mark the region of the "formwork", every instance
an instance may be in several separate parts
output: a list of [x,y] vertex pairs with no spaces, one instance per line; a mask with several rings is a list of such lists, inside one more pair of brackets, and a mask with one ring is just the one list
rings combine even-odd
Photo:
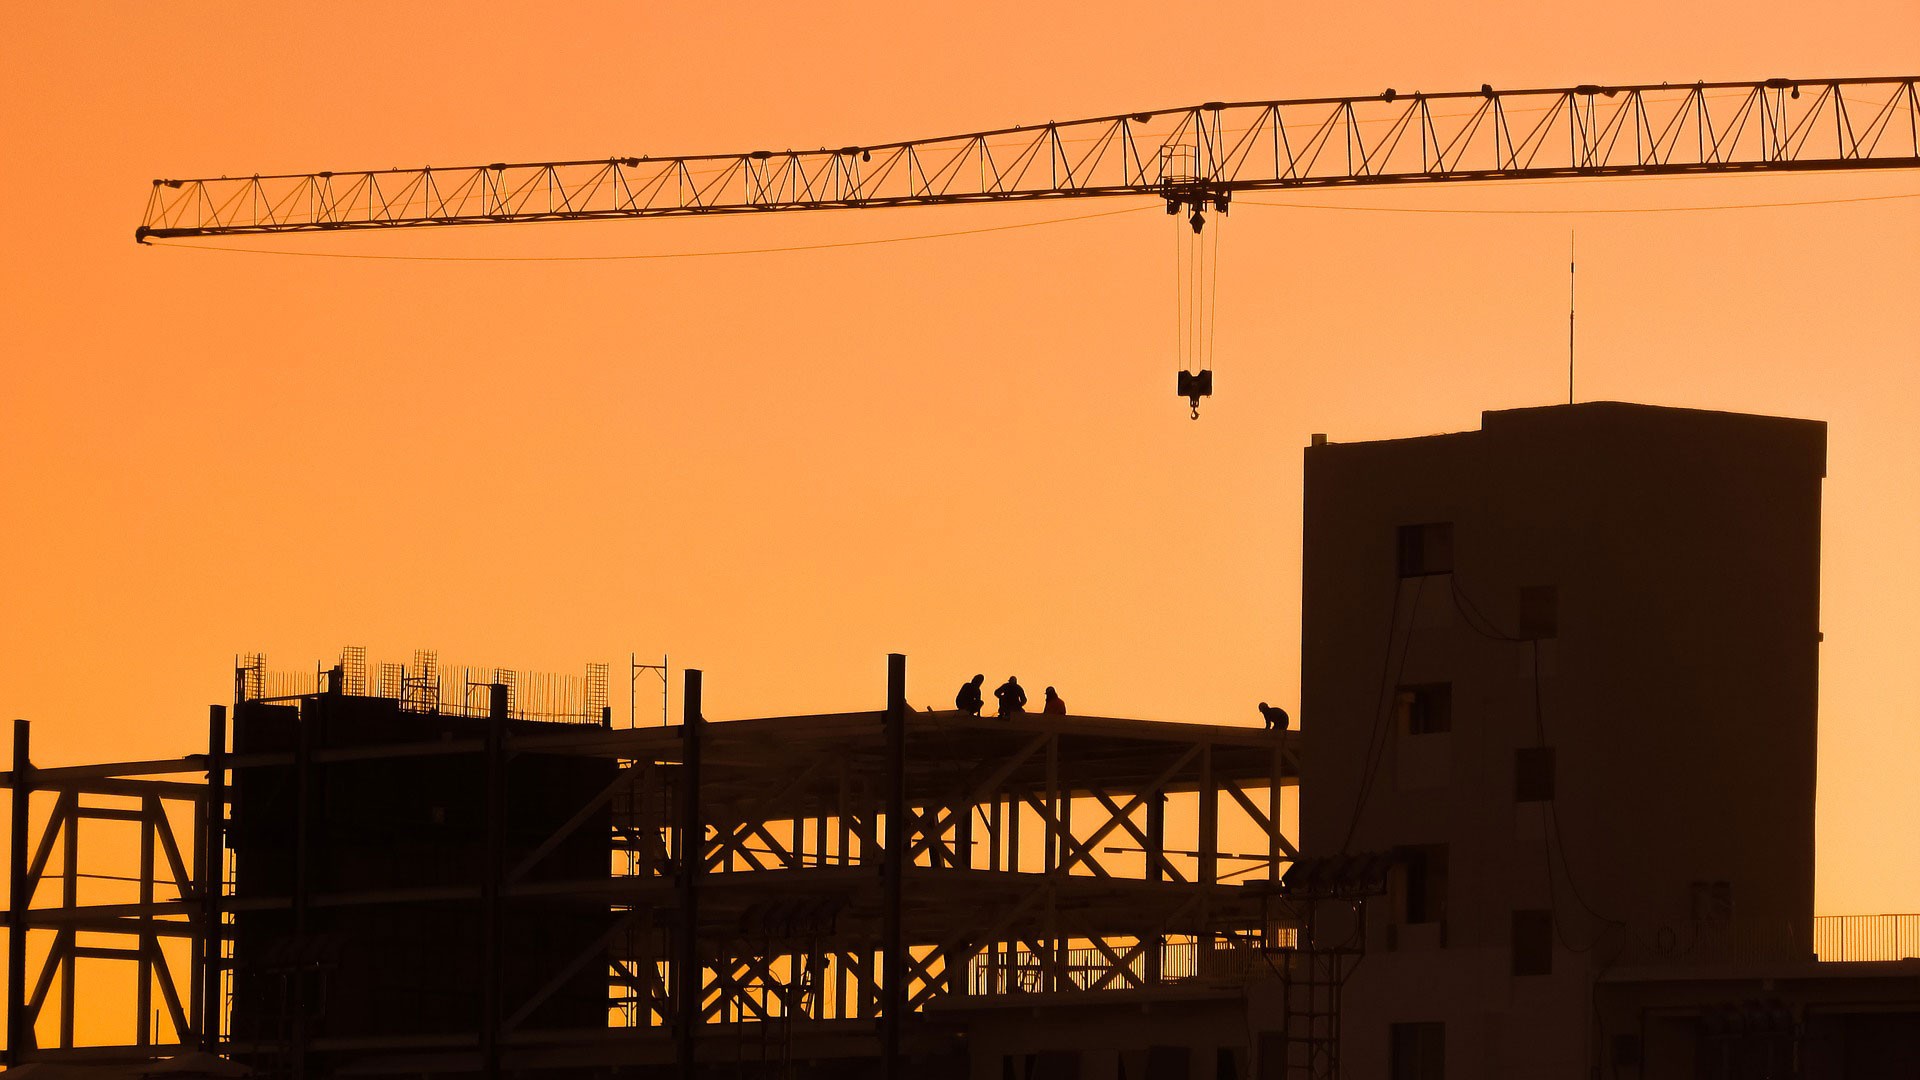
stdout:
[[[390,671],[373,681],[354,652],[292,694],[243,667],[233,710],[212,709],[207,752],[172,760],[34,768],[24,721],[16,726],[8,1016],[8,1061],[138,1061],[204,1048],[277,1076],[543,1073],[584,1070],[667,1075],[980,1075],[1025,1070],[1094,1045],[1163,1053],[1197,1022],[1245,1030],[1249,978],[1288,971],[1299,925],[1279,883],[1296,852],[1282,830],[1283,794],[1298,778],[1296,735],[1256,729],[1080,716],[973,717],[906,707],[904,657],[889,657],[885,695],[875,710],[707,723],[699,671],[686,672],[679,724],[616,730],[590,692],[583,706],[547,715],[517,699],[525,681],[473,679],[464,699],[419,691],[419,671]],[[136,903],[86,903],[77,868],[80,824],[102,814],[140,822],[142,839]],[[82,1047],[74,1037],[76,958],[128,965],[139,984],[130,1041]]]

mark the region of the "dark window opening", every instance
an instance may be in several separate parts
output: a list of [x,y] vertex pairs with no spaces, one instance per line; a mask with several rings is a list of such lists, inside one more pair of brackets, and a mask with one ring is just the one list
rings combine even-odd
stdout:
[[1512,974],[1516,976],[1549,975],[1552,971],[1553,915],[1549,909],[1515,910],[1512,914]]
[[1557,637],[1558,619],[1558,604],[1557,585],[1522,586],[1519,599],[1519,636],[1525,639],[1549,639]]
[[1516,802],[1539,802],[1552,800],[1555,795],[1555,760],[1553,747],[1531,747],[1517,749],[1515,759],[1515,782],[1514,797]]
[[1403,872],[1399,922],[1410,924],[1444,922],[1446,915],[1448,864],[1447,847],[1443,845],[1418,845],[1398,848]]
[[1425,1022],[1395,1023],[1390,1026],[1390,1080],[1444,1080],[1445,1036],[1445,1023],[1429,1021]]
[[1696,881],[1690,885],[1691,915],[1695,923],[1722,923],[1730,921],[1733,915],[1730,883],[1725,881]]
[[1451,573],[1453,568],[1453,539],[1451,522],[1439,522],[1399,526],[1397,537],[1397,559],[1399,576],[1403,578]]
[[1409,735],[1420,735],[1444,733],[1451,730],[1452,704],[1451,686],[1448,682],[1401,686],[1396,692],[1396,709],[1400,732]]

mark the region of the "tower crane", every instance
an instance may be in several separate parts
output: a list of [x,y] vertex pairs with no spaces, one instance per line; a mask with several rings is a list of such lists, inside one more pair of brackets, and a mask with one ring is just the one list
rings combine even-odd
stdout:
[[[457,166],[154,180],[136,241],[244,235],[1113,197],[1155,197],[1199,234],[1210,212],[1225,215],[1237,193],[1292,189],[1576,178],[1920,168],[1920,76],[1610,85],[1430,93],[1387,90],[1374,95],[1205,104],[890,143],[692,156],[634,156]],[[1184,357],[1178,391],[1195,405],[1211,392],[1211,370],[1187,371]]]

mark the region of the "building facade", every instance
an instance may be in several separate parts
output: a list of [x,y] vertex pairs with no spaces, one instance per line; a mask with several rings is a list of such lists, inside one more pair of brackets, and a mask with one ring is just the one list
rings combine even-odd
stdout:
[[1592,1003],[1595,981],[1619,965],[1670,960],[1740,944],[1811,957],[1821,500],[1826,428],[1818,422],[1608,403],[1487,412],[1481,431],[1355,444],[1316,441],[1306,452],[1302,689],[1304,737],[1302,851],[1391,851],[1397,859],[1387,903],[1373,906],[1368,958],[1346,986],[1342,1066],[1350,1076],[1588,1077],[1591,1063],[1634,1050],[1604,1026]]

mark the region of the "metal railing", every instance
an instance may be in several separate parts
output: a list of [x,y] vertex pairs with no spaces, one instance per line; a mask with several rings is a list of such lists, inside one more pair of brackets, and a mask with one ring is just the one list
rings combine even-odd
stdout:
[[263,653],[245,654],[236,668],[236,692],[241,701],[282,700],[339,690],[349,695],[396,699],[404,712],[483,719],[491,713],[491,686],[506,687],[508,715],[516,719],[563,723],[602,725],[609,717],[607,664],[587,664],[584,677],[502,669],[442,665],[434,652],[418,649],[410,666],[384,661],[370,671],[364,648],[349,647],[343,651],[340,664],[330,671],[321,666],[311,671],[269,671]]
[[1920,959],[1920,914],[1818,915],[1810,927],[1803,923],[1744,920],[1703,920],[1661,928],[1650,935],[1636,932],[1629,937],[1620,956],[1625,963],[1661,966],[1693,966],[1727,964],[1886,961]]
[[[1132,944],[1108,945],[1114,955],[1126,959],[1125,969],[1117,970],[1112,956],[1099,948],[1081,947],[1062,949],[1059,966],[1049,965],[1041,955],[1023,947],[978,955],[969,963],[969,991],[976,996],[1063,991],[1121,990],[1215,978],[1244,978],[1258,964],[1257,943],[1250,942],[1244,947],[1216,944],[1209,949],[1196,939],[1167,941],[1159,947],[1158,981],[1150,978],[1146,949],[1128,957]],[[1049,972],[1066,974],[1065,985],[1049,984]]]
[[1814,920],[1812,940],[1815,957],[1822,962],[1883,961],[1920,958],[1920,914],[1859,915],[1817,916]]

